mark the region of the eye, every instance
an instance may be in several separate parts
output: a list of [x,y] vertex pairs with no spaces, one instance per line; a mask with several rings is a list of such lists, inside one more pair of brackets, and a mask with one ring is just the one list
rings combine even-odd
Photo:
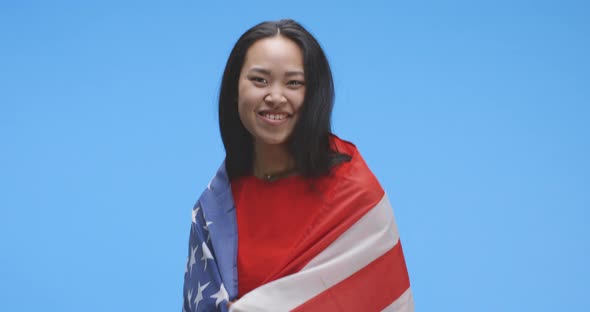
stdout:
[[260,85],[267,84],[267,80],[261,77],[255,76],[251,76],[253,77],[249,77],[249,80],[255,83],[256,84]]
[[296,87],[303,86],[304,84],[304,82],[300,80],[292,80],[287,83],[288,86]]

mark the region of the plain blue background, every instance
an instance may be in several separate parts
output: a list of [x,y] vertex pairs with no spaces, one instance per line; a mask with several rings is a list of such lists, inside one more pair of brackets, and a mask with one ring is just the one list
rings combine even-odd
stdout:
[[216,100],[221,76],[229,51],[241,33],[260,21],[291,17],[305,25],[320,40],[332,65],[337,93],[333,119],[335,134],[355,143],[389,195],[396,215],[418,311],[589,311],[590,177],[590,6],[581,1],[159,1],[2,1],[0,5],[0,311],[180,311],[192,206],[224,158],[216,117]]

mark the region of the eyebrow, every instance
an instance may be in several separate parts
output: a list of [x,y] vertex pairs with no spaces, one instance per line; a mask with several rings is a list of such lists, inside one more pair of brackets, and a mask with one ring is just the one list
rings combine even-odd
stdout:
[[[255,67],[249,70],[252,72],[256,72],[267,75],[271,75],[271,71],[263,68],[257,67]],[[305,72],[296,70],[297,71],[288,71],[286,72],[286,76],[303,75],[304,77],[304,73]]]

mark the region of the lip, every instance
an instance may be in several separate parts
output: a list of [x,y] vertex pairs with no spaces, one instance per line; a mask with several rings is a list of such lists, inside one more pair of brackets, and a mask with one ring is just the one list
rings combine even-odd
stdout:
[[[293,116],[290,114],[285,112],[275,111],[261,111],[256,113],[258,119],[259,119],[265,123],[272,126],[278,126],[283,124],[287,122]],[[267,118],[264,115],[265,112],[268,112],[276,114],[285,114],[288,116],[282,120],[278,120]]]

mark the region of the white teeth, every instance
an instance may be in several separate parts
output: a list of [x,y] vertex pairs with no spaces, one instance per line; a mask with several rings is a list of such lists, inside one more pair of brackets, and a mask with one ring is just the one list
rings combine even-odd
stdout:
[[287,116],[287,114],[264,114],[264,118],[265,117],[272,120],[282,120],[286,118]]

